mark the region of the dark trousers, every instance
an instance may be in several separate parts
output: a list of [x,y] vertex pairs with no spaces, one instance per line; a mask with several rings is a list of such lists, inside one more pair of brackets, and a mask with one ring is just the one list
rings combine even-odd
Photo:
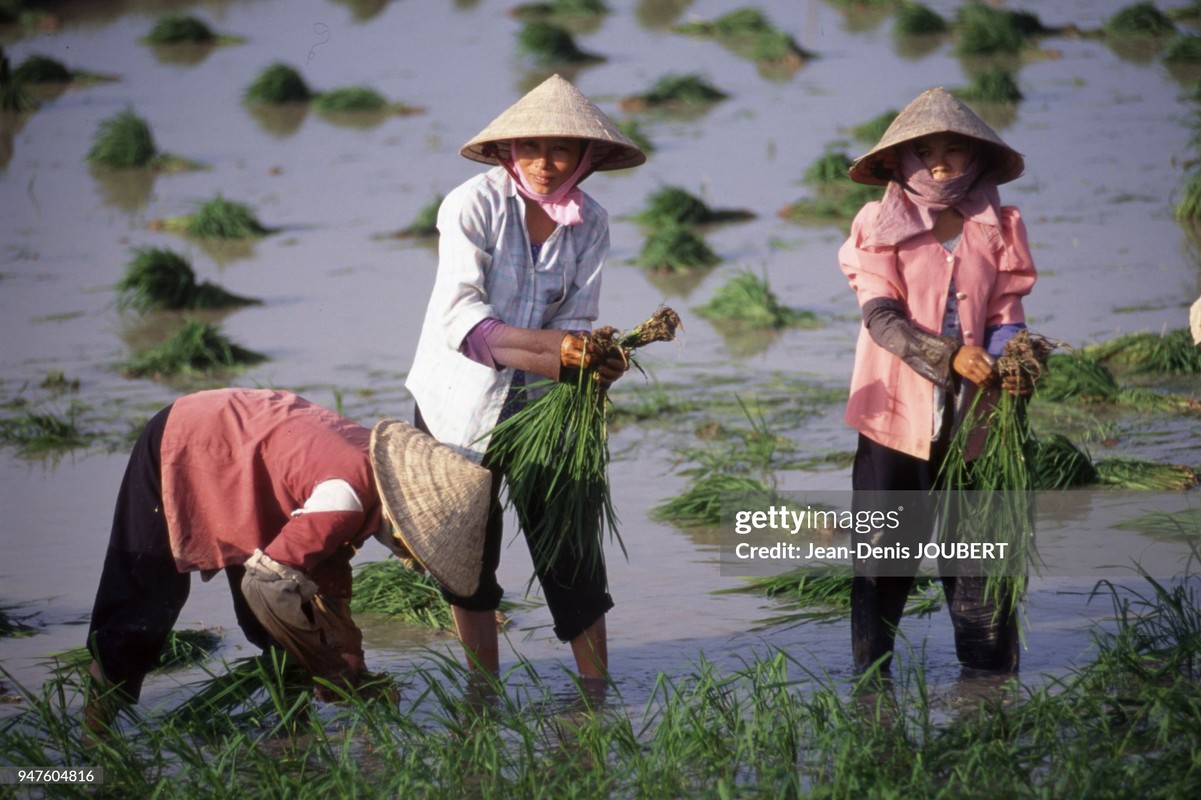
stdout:
[[[943,574],[940,579],[954,630],[957,658],[966,669],[994,672],[1017,672],[1020,658],[1017,611],[1008,601],[1000,606],[984,597],[985,580],[984,576]],[[888,669],[897,631],[918,565],[912,558],[902,562],[914,572],[896,575],[898,562],[889,563],[889,575],[873,575],[870,568],[858,566],[852,581],[852,649],[855,672],[862,672],[881,659],[884,671]],[[949,425],[945,425],[943,435],[933,444],[930,460],[923,460],[885,447],[860,434],[852,475],[856,511],[869,508],[869,502],[884,509],[895,508],[897,503],[888,499],[887,492],[928,492],[935,488],[949,438]],[[878,533],[855,537],[877,545],[925,543],[933,529],[936,513],[932,500],[922,510],[907,508],[907,518],[918,522],[905,528],[911,533],[908,541]],[[921,531],[925,536],[913,542],[912,531]],[[912,505],[913,495],[909,494],[906,502]]]
[[[177,571],[162,506],[161,441],[171,406],[152,417],[135,444],[117,498],[112,528],[86,642],[91,655],[98,661],[106,679],[115,684],[135,703],[139,698],[143,679],[159,662],[160,654],[190,592],[190,574]],[[241,593],[242,567],[226,568],[238,623],[251,642],[265,649],[272,639],[254,616]]]
[[[577,564],[571,557],[561,557],[549,565],[541,566],[535,553],[536,545],[526,533],[525,539],[535,565],[535,570],[554,623],[555,636],[565,642],[575,638],[611,609],[614,604],[607,590],[607,573],[603,563],[593,566]],[[500,497],[504,465],[494,464],[486,457],[484,464],[492,473],[491,498],[485,538],[483,562],[477,592],[469,597],[458,596],[442,588],[443,597],[452,605],[468,610],[493,611],[498,608],[504,591],[497,581],[496,571],[499,565],[503,536],[503,506]],[[539,509],[517,509],[520,519],[538,519],[541,515]],[[423,432],[430,433],[418,407],[415,411],[414,425]]]

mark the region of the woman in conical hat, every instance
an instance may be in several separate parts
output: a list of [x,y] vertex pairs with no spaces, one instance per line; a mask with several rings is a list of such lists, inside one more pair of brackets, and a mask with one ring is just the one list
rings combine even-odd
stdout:
[[[856,294],[863,315],[845,420],[860,433],[852,477],[857,504],[888,503],[880,493],[895,491],[927,492],[935,487],[958,412],[965,408],[965,393],[997,384],[993,363],[1010,337],[1026,323],[1021,299],[1031,290],[1036,277],[1023,220],[1016,207],[1001,205],[997,186],[1020,176],[1024,159],[963,103],[940,87],[921,94],[900,113],[874,148],[853,163],[849,177],[861,183],[887,186],[882,200],[867,203],[855,217],[849,238],[839,250],[840,265]],[[1019,662],[1016,609],[995,607],[982,599],[983,577],[947,576],[942,581],[955,627],[957,653],[965,668],[1015,672]],[[906,567],[896,563],[867,563],[854,579],[852,593],[852,635],[854,667],[861,672],[880,660],[886,669],[917,561],[905,559]],[[922,518],[910,533],[923,541],[931,534]],[[872,545],[899,544],[895,536],[874,534]],[[1001,388],[1016,393],[1029,392],[1029,388],[1007,381]]]
[[[597,318],[602,271],[609,247],[608,213],[578,186],[591,172],[638,166],[646,157],[606,114],[568,82],[556,74],[521,98],[460,149],[465,158],[494,166],[450,191],[438,211],[439,267],[407,385],[416,402],[416,425],[449,446],[493,470],[493,499],[478,590],[466,598],[444,589],[471,665],[495,671],[500,667],[494,613],[504,592],[495,579],[502,538],[499,493],[501,466],[487,459],[488,434],[504,414],[511,413],[527,380],[558,379],[579,368],[596,366],[602,382],[613,382],[626,368],[620,359],[606,359],[581,336]],[[603,678],[607,669],[605,615],[612,605],[603,564],[539,563],[534,562],[559,639],[570,642],[582,677]],[[517,509],[524,519],[536,518],[539,509]]]

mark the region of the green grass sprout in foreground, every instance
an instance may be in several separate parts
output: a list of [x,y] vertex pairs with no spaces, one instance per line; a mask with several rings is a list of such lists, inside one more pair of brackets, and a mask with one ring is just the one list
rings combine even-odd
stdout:
[[[557,383],[493,429],[489,445],[490,456],[504,466],[509,504],[517,508],[542,508],[538,520],[520,519],[534,545],[534,563],[551,564],[565,547],[578,564],[596,565],[600,562],[605,533],[622,547],[610,494],[607,422],[608,397],[591,370],[579,370],[578,378]],[[662,306],[647,321],[624,333],[605,326],[588,335],[605,352],[619,351],[631,361],[635,351],[653,342],[673,340],[681,321],[673,310]]]
[[161,378],[219,371],[236,371],[265,360],[265,356],[242,347],[228,340],[216,325],[191,319],[179,332],[160,345],[146,349],[121,366],[129,377]]
[[22,696],[21,711],[7,718],[0,742],[0,763],[50,767],[87,765],[104,769],[104,785],[78,791],[79,797],[461,797],[648,798],[673,797],[931,797],[1084,798],[1106,800],[1134,797],[1193,798],[1201,787],[1196,728],[1201,712],[1201,620],[1195,575],[1162,581],[1145,574],[1140,588],[1100,583],[1090,600],[1112,603],[1114,622],[1095,634],[1095,660],[1034,689],[1013,683],[988,689],[952,709],[915,660],[903,659],[888,687],[868,677],[849,686],[805,662],[801,653],[768,652],[727,668],[701,658],[677,674],[659,673],[642,704],[598,702],[582,690],[565,699],[525,663],[495,687],[474,688],[465,669],[448,658],[407,670],[401,705],[349,698],[337,705],[313,703],[310,681],[285,660],[270,656],[243,660],[173,711],[126,714],[104,742],[85,748],[78,719],[81,688],[67,681],[49,681],[38,694],[25,690],[0,667],[0,677]]
[[124,274],[116,286],[119,296],[118,305],[123,308],[130,308],[140,312],[161,310],[221,309],[256,304],[261,301],[232,294],[220,286],[206,282],[197,283],[195,273],[186,258],[170,250],[150,247],[140,247],[135,250],[133,259],[127,263]]

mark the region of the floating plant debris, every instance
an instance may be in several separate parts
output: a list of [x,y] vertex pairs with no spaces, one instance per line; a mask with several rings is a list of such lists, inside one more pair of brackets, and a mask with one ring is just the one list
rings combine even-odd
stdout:
[[548,22],[534,21],[525,24],[517,36],[520,49],[541,63],[585,63],[603,61],[603,57],[580,49],[569,31],[563,28]]
[[704,106],[726,99],[728,95],[713,86],[701,76],[693,74],[672,74],[661,77],[646,93],[622,98],[620,105],[624,110],[631,111],[654,109],[685,110]]
[[[609,402],[605,391],[590,370],[579,370],[578,380],[560,381],[492,430],[488,452],[504,468],[509,504],[517,509],[540,508],[539,518],[519,520],[531,540],[535,564],[551,564],[565,548],[579,565],[600,565],[605,532],[623,549],[610,496],[607,416]],[[589,337],[603,352],[619,352],[636,365],[635,351],[653,342],[673,341],[681,320],[671,308],[661,307],[647,320],[624,334],[608,326],[594,330]]]
[[278,62],[265,68],[244,90],[243,99],[246,103],[265,105],[308,102],[314,94],[296,69],[284,63]]
[[208,282],[197,283],[195,273],[187,259],[171,250],[149,247],[135,249],[134,257],[126,266],[125,272],[116,287],[119,294],[119,306],[140,311],[227,308],[257,304],[261,301],[232,294],[219,286]]
[[748,270],[741,270],[718,289],[706,304],[694,309],[700,315],[710,319],[744,327],[764,329],[778,329],[795,325],[815,327],[820,324],[815,314],[784,306],[769,286],[766,276],[760,276]]
[[686,272],[710,267],[718,263],[720,259],[704,240],[689,228],[682,226],[667,226],[656,229],[650,233],[638,257],[638,263],[647,269],[667,273]]
[[220,331],[219,326],[190,319],[180,331],[160,345],[146,349],[134,358],[122,365],[126,374],[131,377],[161,378],[217,371],[234,371],[266,360],[266,356],[242,347],[228,340]]
[[632,218],[650,227],[681,226],[696,226],[723,222],[747,220],[755,217],[750,211],[726,209],[720,210],[711,209],[703,200],[678,187],[668,186],[657,190],[648,197],[647,207]]

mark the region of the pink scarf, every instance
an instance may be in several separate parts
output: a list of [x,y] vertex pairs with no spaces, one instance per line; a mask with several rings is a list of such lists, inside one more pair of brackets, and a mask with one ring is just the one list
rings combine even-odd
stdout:
[[892,247],[933,228],[938,212],[950,207],[955,208],[965,219],[999,228],[999,194],[995,181],[989,176],[982,176],[984,167],[977,155],[973,155],[963,174],[950,179],[941,181],[934,178],[910,143],[902,143],[895,148],[899,161],[898,167],[887,187],[874,229],[865,235],[862,246]]
[[573,173],[557,190],[547,195],[540,194],[531,186],[517,161],[516,155],[518,143],[514,139],[510,144],[510,159],[500,163],[515,181],[517,190],[522,196],[537,203],[553,221],[560,225],[569,226],[578,224],[582,221],[581,210],[583,202],[583,194],[578,188],[578,183],[592,170],[591,158],[594,144],[589,141],[580,158],[579,164]]

